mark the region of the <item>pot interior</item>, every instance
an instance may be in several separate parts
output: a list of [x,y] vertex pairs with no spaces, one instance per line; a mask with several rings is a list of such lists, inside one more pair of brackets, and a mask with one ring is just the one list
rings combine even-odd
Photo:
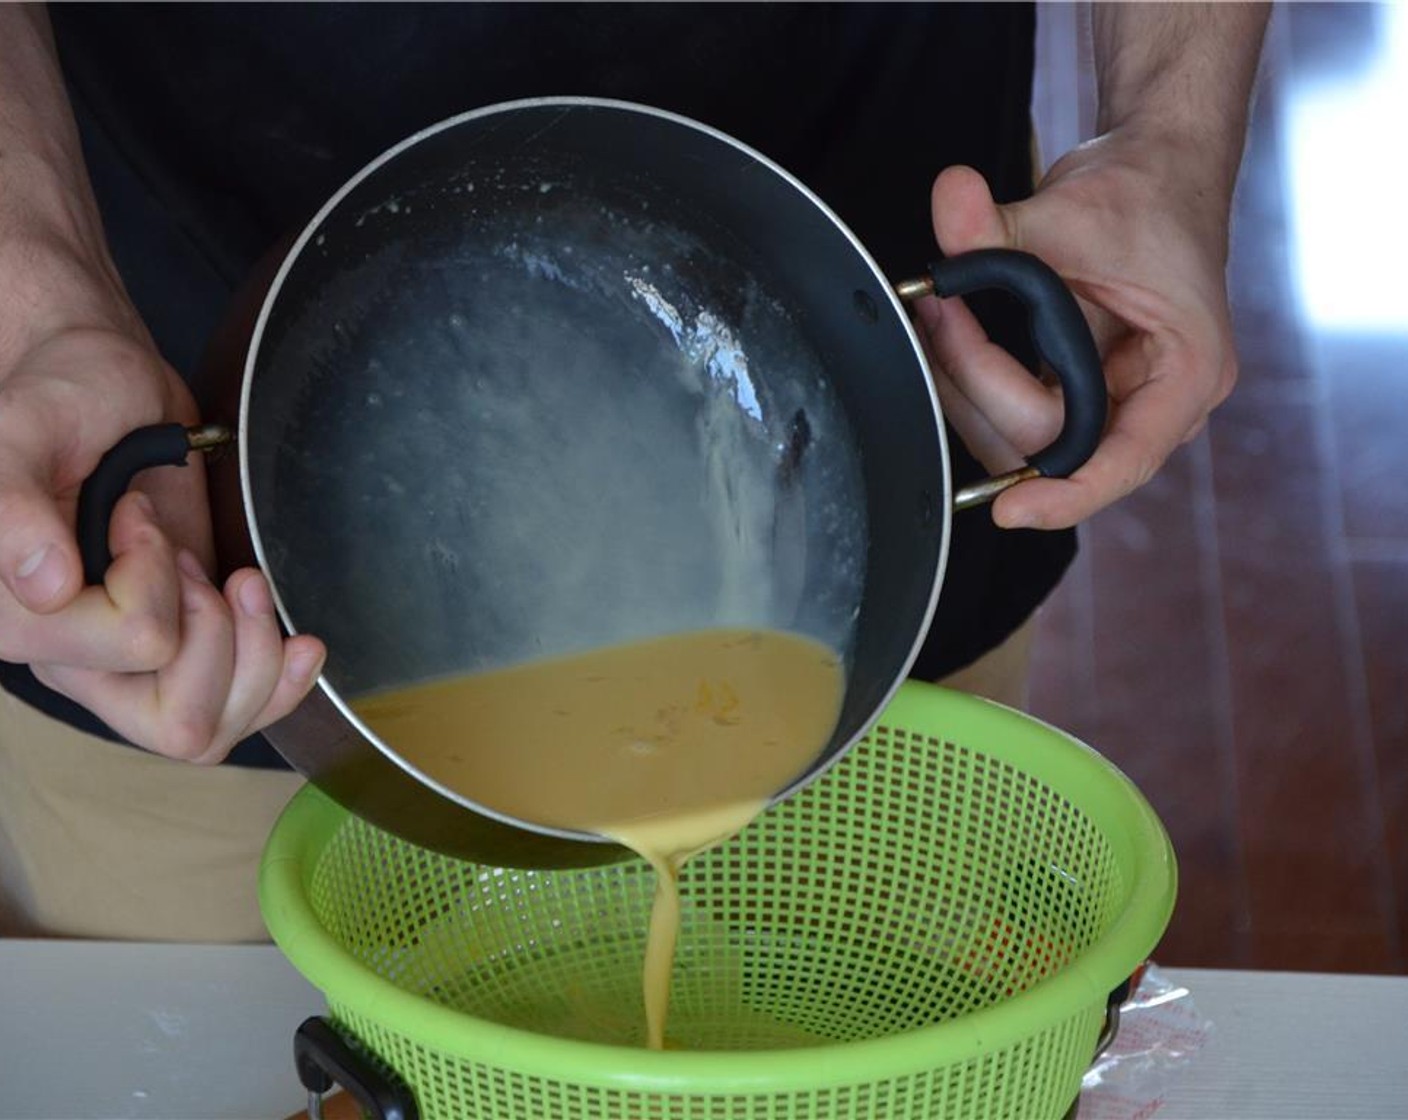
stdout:
[[946,547],[948,478],[936,407],[921,356],[884,279],[846,231],[795,181],[727,138],[676,117],[607,102],[528,102],[471,114],[410,140],[354,179],[310,226],[271,291],[250,357],[241,427],[249,525],[287,625],[327,639],[326,681],[340,697],[709,626],[800,631],[843,653],[848,675],[846,701],[827,758],[858,736],[909,664],[931,611]]

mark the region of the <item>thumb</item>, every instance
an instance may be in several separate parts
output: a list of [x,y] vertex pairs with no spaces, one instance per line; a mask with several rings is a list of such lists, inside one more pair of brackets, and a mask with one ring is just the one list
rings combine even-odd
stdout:
[[52,497],[31,481],[9,477],[0,479],[0,580],[23,606],[35,612],[48,613],[65,606],[82,588],[82,574],[73,533]]
[[1001,207],[996,204],[986,181],[980,173],[972,168],[960,165],[946,168],[936,179],[931,192],[931,206],[934,229],[939,248],[948,255],[984,248],[1020,248],[1015,208]]

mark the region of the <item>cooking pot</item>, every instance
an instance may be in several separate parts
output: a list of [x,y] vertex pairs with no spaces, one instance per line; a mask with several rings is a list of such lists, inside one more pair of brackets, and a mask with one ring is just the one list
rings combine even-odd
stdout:
[[[263,302],[243,363],[238,428],[239,517],[288,631],[319,634],[330,650],[321,680],[297,711],[265,734],[295,768],[360,817],[423,846],[504,866],[572,866],[618,858],[620,850],[602,838],[511,819],[418,773],[356,718],[349,701],[378,689],[663,634],[724,625],[800,631],[841,652],[848,676],[839,723],[823,753],[778,799],[816,777],[860,737],[906,675],[935,609],[954,513],[1032,475],[1068,475],[1088,457],[1102,434],[1106,397],[1099,357],[1074,299],[1051,270],[1027,254],[987,250],[936,261],[925,278],[892,286],[854,236],[803,183],[739,141],[694,121],[634,103],[557,97],[490,106],[437,124],[395,146],[354,176],[310,222],[284,259]],[[1021,470],[954,493],[937,397],[904,300],[1004,288],[1026,302],[1037,347],[1063,384],[1066,421],[1058,439]],[[107,568],[106,518],[134,472],[222,441],[227,430],[168,426],[134,432],[103,460],[80,501],[79,537],[91,581]],[[217,521],[230,510],[217,485],[211,496]]]

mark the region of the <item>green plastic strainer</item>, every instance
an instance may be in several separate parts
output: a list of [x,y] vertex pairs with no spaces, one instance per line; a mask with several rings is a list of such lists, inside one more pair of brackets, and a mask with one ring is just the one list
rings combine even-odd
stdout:
[[679,1051],[644,1051],[640,976],[653,879],[640,861],[568,872],[508,870],[461,862],[411,846],[346,813],[310,786],[292,801],[269,841],[261,873],[261,902],[270,931],[293,965],[327,996],[332,1029],[311,1040],[341,1045],[339,1059],[301,1052],[300,1065],[331,1067],[337,1080],[381,1077],[389,1093],[425,1120],[930,1120],[941,1117],[1060,1117],[1071,1106],[1095,1049],[1109,997],[1151,953],[1172,911],[1176,870],[1165,831],[1134,785],[1092,750],[1046,725],[997,705],[927,685],[907,683],[865,739],[824,776],[765,814],[734,841],[688,864],[681,884],[685,910],[668,1027]]

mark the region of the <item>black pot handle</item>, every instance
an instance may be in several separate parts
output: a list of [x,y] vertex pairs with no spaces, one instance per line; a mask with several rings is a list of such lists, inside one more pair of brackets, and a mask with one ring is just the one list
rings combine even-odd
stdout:
[[190,451],[211,449],[233,439],[230,430],[218,424],[187,428],[177,422],[139,428],[128,434],[107,452],[81,487],[76,514],[76,534],[86,584],[101,584],[112,559],[108,544],[109,526],[114,507],[126,491],[133,477],[142,470],[159,466],[184,466]]
[[313,1015],[296,1029],[294,1041],[294,1059],[300,1081],[310,1095],[310,1116],[320,1112],[321,1096],[339,1085],[349,1093],[369,1120],[418,1120],[418,1111],[414,1096],[407,1087],[373,1060],[347,1043],[339,1032],[323,1018]]
[[981,249],[941,259],[930,265],[927,279],[900,284],[897,289],[905,300],[931,294],[943,297],[960,296],[984,289],[996,288],[1017,296],[1026,307],[1032,336],[1039,353],[1055,373],[1063,389],[1065,417],[1061,432],[1049,446],[1028,458],[1029,466],[958,491],[953,506],[959,510],[990,500],[1007,487],[1033,477],[1067,477],[1088,460],[1100,443],[1107,416],[1108,398],[1100,356],[1087,323],[1072,293],[1054,270],[1030,253],[1007,249]]

